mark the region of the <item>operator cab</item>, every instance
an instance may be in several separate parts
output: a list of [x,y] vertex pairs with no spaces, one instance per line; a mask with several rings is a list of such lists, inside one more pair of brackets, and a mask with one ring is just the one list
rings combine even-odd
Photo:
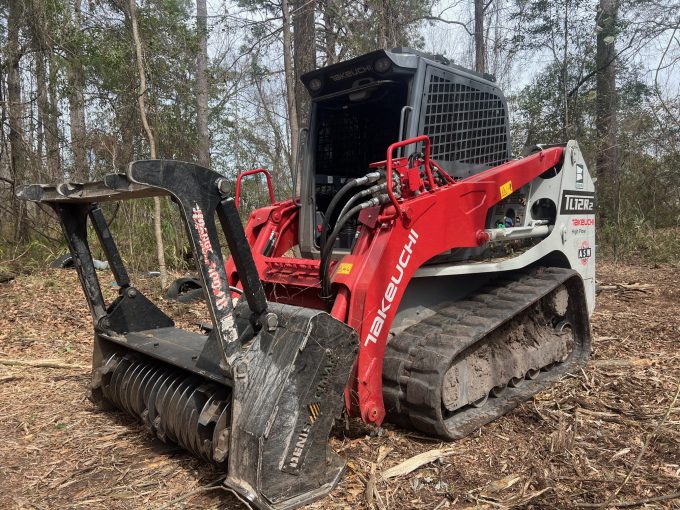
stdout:
[[[369,164],[386,160],[386,150],[392,143],[422,134],[428,135],[432,143],[432,157],[453,177],[464,177],[508,160],[510,153],[506,102],[502,94],[492,81],[493,77],[476,73],[451,64],[443,57],[430,55],[406,48],[375,51],[357,58],[310,72],[300,77],[312,98],[307,139],[299,156],[301,163],[299,240],[301,255],[307,258],[319,258],[321,228],[332,199],[349,180],[366,175],[371,171]],[[335,241],[333,252],[338,255],[350,252],[356,239],[357,221],[355,216],[346,223]],[[326,222],[332,229],[344,204],[356,193],[367,188],[368,184],[356,188],[341,199]],[[414,146],[407,148],[407,155],[420,150]]]

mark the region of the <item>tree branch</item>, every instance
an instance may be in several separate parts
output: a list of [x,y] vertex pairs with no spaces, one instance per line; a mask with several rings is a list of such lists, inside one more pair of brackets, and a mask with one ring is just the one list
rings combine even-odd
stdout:
[[[675,119],[675,115],[670,110],[661,95],[658,79],[660,71],[669,49],[672,43],[676,36],[677,31],[680,29],[680,25],[679,27],[674,28],[673,32],[665,49],[659,61],[659,63],[655,71],[654,80],[654,86],[655,92],[659,100],[664,111],[669,115],[671,119]],[[675,120],[673,121],[680,127],[680,123]]]
[[577,84],[573,87],[567,95],[567,97],[571,97],[578,92],[579,88],[591,78],[598,73],[602,71],[608,67],[614,62],[619,59],[620,55],[624,52],[632,47],[635,36],[635,33],[631,38],[626,46],[615,54],[611,59],[602,66],[599,67],[590,72],[580,79]]
[[468,28],[465,23],[455,20],[449,20],[436,16],[429,15],[417,18],[412,21],[424,20],[433,21],[437,21],[442,22],[448,24],[452,24],[457,25],[463,27],[469,36],[475,35]]

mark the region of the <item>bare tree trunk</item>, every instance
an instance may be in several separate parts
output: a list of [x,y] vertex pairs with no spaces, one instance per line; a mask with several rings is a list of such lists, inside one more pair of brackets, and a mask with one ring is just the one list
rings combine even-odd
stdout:
[[[5,127],[8,123],[8,104],[5,85],[7,80],[6,71],[8,69],[0,69],[0,151],[7,161],[8,157],[4,156],[8,146],[7,135]],[[8,160],[6,164],[0,164],[0,180],[12,187],[11,188],[13,193],[14,190],[14,182],[12,178],[12,169]],[[0,237],[5,231],[0,224]]]
[[[38,40],[36,35],[34,40],[36,67],[37,98],[39,118],[42,127],[45,144],[45,150],[47,173],[48,180],[52,181],[60,178],[59,152],[57,132],[57,123],[55,111],[51,104],[50,97],[54,94],[53,90],[56,86],[55,82],[50,81],[51,76],[48,78],[48,70],[49,56]],[[39,150],[41,157],[43,153]]]
[[484,0],[474,0],[474,30],[475,52],[475,71],[482,73],[486,72],[486,48],[485,41],[484,18],[485,7]]
[[617,108],[618,100],[616,86],[615,46],[614,39],[616,32],[616,21],[618,13],[617,0],[600,0],[598,12],[598,24],[602,29],[597,33],[596,73],[596,128],[598,137],[599,149],[596,156],[596,168],[598,180],[598,188],[599,210],[602,219],[606,221],[615,220],[618,208],[619,174],[619,159],[617,125]]
[[563,141],[566,143],[569,139],[569,108],[568,85],[568,39],[569,35],[568,26],[569,13],[570,9],[568,0],[566,0],[564,6],[563,35],[563,55],[562,78],[562,92],[564,104],[563,105],[564,112],[563,119]]
[[209,88],[207,72],[207,61],[208,57],[207,50],[207,13],[206,0],[196,0],[197,18],[197,27],[199,42],[199,50],[197,56],[196,80],[197,98],[197,108],[198,152],[198,160],[199,164],[205,167],[210,167],[210,152],[209,113],[208,105],[209,99]]
[[36,151],[37,158],[40,163],[39,173],[41,180],[44,176],[43,169],[43,163],[45,131],[43,126],[45,119],[45,115],[42,102],[46,96],[45,58],[39,48],[36,48],[34,56],[36,88],[36,100],[38,104],[37,112],[36,133],[37,140]]
[[55,179],[59,179],[63,178],[62,162],[60,148],[60,131],[58,123],[58,102],[57,89],[58,71],[54,56],[50,54],[47,59],[49,66],[49,71],[47,83],[47,89],[48,93],[47,102],[47,108],[48,114],[45,123],[48,169],[54,172],[50,177]]
[[382,0],[379,5],[376,5],[380,12],[379,18],[380,32],[380,46],[383,48],[389,48],[395,45],[391,43],[392,25],[393,21],[390,17],[389,8],[389,0]]
[[282,0],[283,36],[283,50],[286,91],[291,147],[289,165],[292,174],[297,155],[298,133],[299,127],[296,101],[295,94],[295,73],[293,67],[292,54],[290,12],[289,7],[288,0]]
[[[136,0],[129,0],[129,6],[133,37],[136,53],[136,57],[138,72],[140,80],[138,95],[138,104],[142,123],[147,136],[150,149],[150,155],[151,159],[157,159],[155,138],[147,119],[146,112],[146,101],[145,101],[147,90],[146,79],[143,61],[142,43],[139,35],[136,11]],[[161,203],[159,197],[154,197],[154,230],[157,249],[157,255],[160,273],[161,287],[165,289],[167,281],[167,275],[161,226]]]
[[[270,109],[267,105],[270,101],[266,96],[262,87],[262,83],[259,78],[255,78],[254,84],[258,92],[259,99],[263,106],[265,118],[273,134],[275,150],[270,155],[273,165],[272,170],[275,182],[280,182],[284,177],[281,171],[282,167],[289,166],[286,164],[281,164],[282,160],[287,162],[287,150],[283,141],[279,123],[274,119]],[[291,173],[291,186],[293,177]]]
[[314,16],[315,12],[314,3],[307,0],[294,0],[295,12],[293,19],[293,48],[295,76],[294,89],[295,87],[296,106],[298,126],[304,126],[307,120],[310,102],[308,94],[300,80],[300,76],[305,73],[314,70],[316,66],[315,21]]
[[[87,180],[89,173],[87,159],[86,136],[85,114],[84,101],[84,84],[83,67],[78,55],[71,55],[68,72],[69,89],[70,122],[71,144],[71,149],[74,160],[74,167],[73,176],[80,179]],[[81,24],[81,0],[73,0],[73,19],[74,29],[79,32]]]
[[335,17],[336,15],[334,10],[336,6],[335,0],[323,0],[323,7],[324,32],[325,54],[326,60],[324,65],[330,65],[336,63],[337,59],[335,26]]
[[[11,177],[15,185],[24,178],[27,165],[28,154],[23,131],[23,107],[22,103],[20,61],[22,57],[19,41],[19,35],[23,14],[23,2],[9,1],[7,24],[7,94],[9,117],[10,166]],[[12,189],[12,207],[16,223],[14,233],[15,241],[20,241],[26,238],[26,225],[25,210],[14,196],[14,189]]]

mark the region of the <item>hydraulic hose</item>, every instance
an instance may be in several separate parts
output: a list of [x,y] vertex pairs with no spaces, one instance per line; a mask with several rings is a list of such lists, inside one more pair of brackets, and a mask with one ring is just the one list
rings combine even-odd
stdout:
[[386,183],[380,183],[358,192],[349,199],[342,208],[338,218],[342,218],[349,209],[353,206],[355,202],[367,196],[376,194],[386,189]]
[[335,241],[345,223],[354,216],[364,209],[385,203],[389,200],[388,194],[382,194],[367,201],[355,206],[341,217],[340,217],[322,249],[320,263],[320,267],[321,295],[322,299],[326,301],[328,306],[332,305],[330,301],[332,297],[330,286],[330,280],[328,270],[330,263],[330,259]]
[[333,197],[327,209],[322,223],[320,248],[324,246],[327,238],[327,233],[329,226],[331,217],[335,208],[339,202],[347,192],[354,187],[371,183],[380,178],[381,174],[378,172],[371,172],[362,177],[352,179],[343,185],[343,186]]
[[321,253],[319,275],[321,286],[321,298],[326,301],[329,307],[332,296],[330,294],[330,284],[328,276],[328,267],[330,263],[330,259],[335,241],[345,223],[353,216],[363,209],[365,203],[370,202],[376,199],[372,199],[364,203],[358,205],[354,207],[337,221],[333,230],[326,240],[322,248]]

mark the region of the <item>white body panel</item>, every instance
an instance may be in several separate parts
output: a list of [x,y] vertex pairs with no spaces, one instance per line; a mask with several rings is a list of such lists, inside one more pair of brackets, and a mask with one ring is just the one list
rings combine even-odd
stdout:
[[[555,203],[557,210],[555,225],[541,242],[516,257],[478,262],[463,262],[451,264],[425,265],[416,272],[414,278],[481,274],[521,269],[554,252],[559,252],[563,254],[570,267],[580,273],[584,281],[589,314],[593,311],[595,304],[595,242],[594,183],[589,173],[581,152],[576,141],[571,141],[567,144],[564,164],[560,172],[552,178],[537,178],[529,184],[527,211],[530,211],[532,204],[542,198],[550,199]],[[524,219],[524,226],[528,226],[533,220],[528,213]]]

